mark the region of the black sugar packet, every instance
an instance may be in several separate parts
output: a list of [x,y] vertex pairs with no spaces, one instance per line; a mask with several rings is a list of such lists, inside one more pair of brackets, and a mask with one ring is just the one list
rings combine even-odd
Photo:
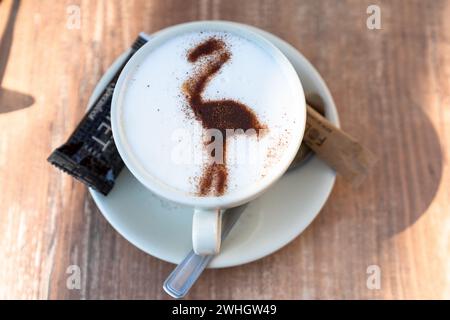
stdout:
[[98,98],[89,109],[87,113],[83,118],[69,138],[67,142],[52,152],[47,161],[89,186],[105,195],[109,193],[113,187],[116,178],[123,168],[124,164],[120,156],[114,143],[111,130],[110,113],[112,98],[115,86],[121,72],[128,61],[147,41],[143,36],[139,35],[133,44],[127,57],[119,69]]

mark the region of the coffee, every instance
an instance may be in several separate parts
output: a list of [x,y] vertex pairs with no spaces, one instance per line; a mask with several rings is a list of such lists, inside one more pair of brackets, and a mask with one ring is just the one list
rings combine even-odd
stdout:
[[122,98],[122,107],[120,111],[120,122],[130,154],[146,173],[161,184],[186,194],[204,197],[225,195],[236,193],[257,183],[282,159],[289,143],[299,133],[293,132],[295,120],[288,116],[297,112],[292,109],[300,107],[293,104],[297,88],[288,81],[286,71],[275,58],[252,40],[233,33],[206,30],[201,32],[189,32],[167,40],[149,52],[145,59],[127,75],[127,89]]

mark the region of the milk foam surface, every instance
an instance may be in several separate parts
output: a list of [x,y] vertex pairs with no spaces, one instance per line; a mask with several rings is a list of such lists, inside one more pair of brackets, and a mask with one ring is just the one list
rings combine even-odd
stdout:
[[203,95],[203,100],[230,99],[242,102],[254,111],[261,123],[267,126],[268,132],[259,138],[253,136],[237,135],[227,139],[228,188],[226,194],[233,193],[256,183],[263,178],[275,163],[279,160],[292,136],[292,120],[288,116],[296,106],[292,105],[294,87],[290,87],[286,75],[276,59],[252,41],[230,33],[212,32],[188,33],[169,40],[152,51],[143,62],[132,71],[123,100],[120,117],[126,141],[133,155],[147,172],[164,184],[186,194],[195,195],[198,190],[198,180],[204,167],[205,148],[202,135],[204,131],[201,125],[194,117],[188,106],[182,91],[182,84],[192,75],[195,65],[187,61],[186,55],[188,50],[212,36],[219,37],[225,41],[232,54],[231,60],[224,65],[216,76],[209,82]]

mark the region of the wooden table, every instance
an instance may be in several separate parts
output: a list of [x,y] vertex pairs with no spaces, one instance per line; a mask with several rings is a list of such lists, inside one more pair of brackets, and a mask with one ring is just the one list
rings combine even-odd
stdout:
[[[66,139],[83,115],[90,94],[101,75],[122,50],[128,47],[140,31],[153,32],[164,27],[191,20],[222,19],[247,23],[272,32],[294,45],[315,65],[328,84],[338,107],[343,128],[359,139],[380,157],[378,164],[363,186],[355,189],[338,178],[331,196],[318,217],[303,234],[281,250],[261,260],[246,265],[220,270],[207,270],[187,297],[194,299],[329,299],[450,298],[450,165],[450,1],[364,1],[234,1],[155,1],[15,1],[0,1],[0,240],[0,298],[87,299],[127,298],[168,299],[160,286],[173,267],[138,250],[113,230],[97,209],[85,186],[50,166],[46,161],[48,154]],[[81,290],[69,290],[66,285],[67,269],[71,264],[81,267]],[[369,30],[366,25],[369,4],[378,4],[381,10],[381,29]],[[381,289],[366,286],[371,264],[378,266],[381,272]],[[80,27],[73,19],[78,9],[81,15]]]

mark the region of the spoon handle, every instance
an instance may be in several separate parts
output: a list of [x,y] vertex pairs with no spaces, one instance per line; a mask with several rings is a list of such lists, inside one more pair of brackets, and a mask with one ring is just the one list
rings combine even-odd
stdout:
[[215,255],[205,255],[203,256],[195,254],[195,252],[191,250],[187,256],[173,271],[169,276],[164,283],[163,287],[166,292],[171,296],[178,299],[184,297],[192,286],[196,281],[214,256]]
[[[164,290],[171,296],[178,299],[184,297],[196,281],[215,255],[197,255],[192,249],[187,256],[183,260],[172,272],[165,281],[163,285]],[[223,218],[222,240],[223,242],[244,210],[247,205],[247,203],[238,207],[227,210],[227,211]]]

